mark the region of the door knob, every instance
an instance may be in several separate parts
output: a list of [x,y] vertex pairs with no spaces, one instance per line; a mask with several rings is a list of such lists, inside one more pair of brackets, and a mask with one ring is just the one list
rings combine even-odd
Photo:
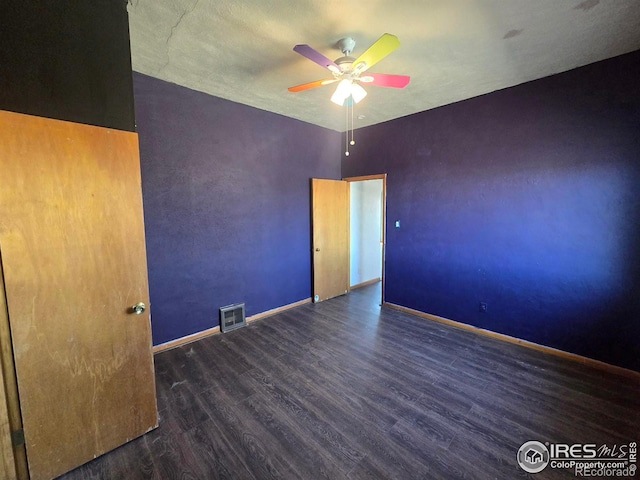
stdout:
[[146,309],[146,305],[142,302],[139,302],[131,307],[134,314],[138,315],[142,314],[145,310]]
[[318,252],[320,251],[320,248],[316,248],[315,251]]

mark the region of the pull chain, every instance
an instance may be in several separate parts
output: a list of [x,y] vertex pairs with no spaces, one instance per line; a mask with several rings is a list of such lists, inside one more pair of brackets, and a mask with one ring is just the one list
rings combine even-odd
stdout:
[[[350,155],[349,149],[349,145],[353,146],[356,143],[354,139],[354,108],[355,102],[353,101],[353,97],[349,97],[346,101],[346,119],[345,142],[346,149],[345,152],[345,157]],[[349,130],[351,130],[351,139],[349,142]],[[351,120],[351,123],[348,121]]]
[[349,156],[349,102],[349,98],[345,101],[347,102],[346,109],[346,114],[345,121],[346,119],[345,139],[345,145],[346,147],[345,156]]
[[355,104],[354,102],[351,106],[351,138],[350,145],[355,145],[354,134],[354,112]]

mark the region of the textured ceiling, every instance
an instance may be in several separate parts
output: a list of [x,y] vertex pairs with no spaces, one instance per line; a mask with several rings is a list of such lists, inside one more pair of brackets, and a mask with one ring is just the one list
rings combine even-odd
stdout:
[[336,84],[298,93],[288,93],[287,87],[329,77],[329,72],[294,52],[293,45],[305,42],[333,60],[343,55],[334,45],[341,38],[351,35],[357,42],[352,56],[357,57],[385,32],[397,35],[401,43],[400,48],[371,68],[370,72],[411,75],[411,83],[403,90],[366,86],[369,95],[355,107],[356,128],[375,124],[508,87],[618,55],[640,49],[640,0],[423,0],[401,1],[379,0],[356,1],[312,0],[130,0],[129,9],[133,69],[138,72],[216,96],[339,131],[345,131],[345,110],[329,101]]

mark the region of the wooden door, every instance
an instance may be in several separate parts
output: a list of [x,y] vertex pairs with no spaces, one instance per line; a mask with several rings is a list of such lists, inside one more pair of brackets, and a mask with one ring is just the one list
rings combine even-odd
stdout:
[[312,216],[313,238],[313,277],[314,301],[318,302],[347,293],[349,280],[349,231],[348,214],[349,196],[348,183],[344,181],[317,179],[312,179]]
[[157,427],[157,418],[149,310],[136,316],[130,307],[139,302],[149,304],[137,134],[6,112],[0,112],[0,238],[7,303],[30,476],[32,480],[51,479]]

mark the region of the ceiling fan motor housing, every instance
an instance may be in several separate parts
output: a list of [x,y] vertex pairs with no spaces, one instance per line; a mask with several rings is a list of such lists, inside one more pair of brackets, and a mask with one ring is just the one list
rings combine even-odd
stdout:
[[341,72],[347,72],[351,70],[353,63],[356,59],[353,57],[347,55],[336,59],[334,63],[340,67]]

